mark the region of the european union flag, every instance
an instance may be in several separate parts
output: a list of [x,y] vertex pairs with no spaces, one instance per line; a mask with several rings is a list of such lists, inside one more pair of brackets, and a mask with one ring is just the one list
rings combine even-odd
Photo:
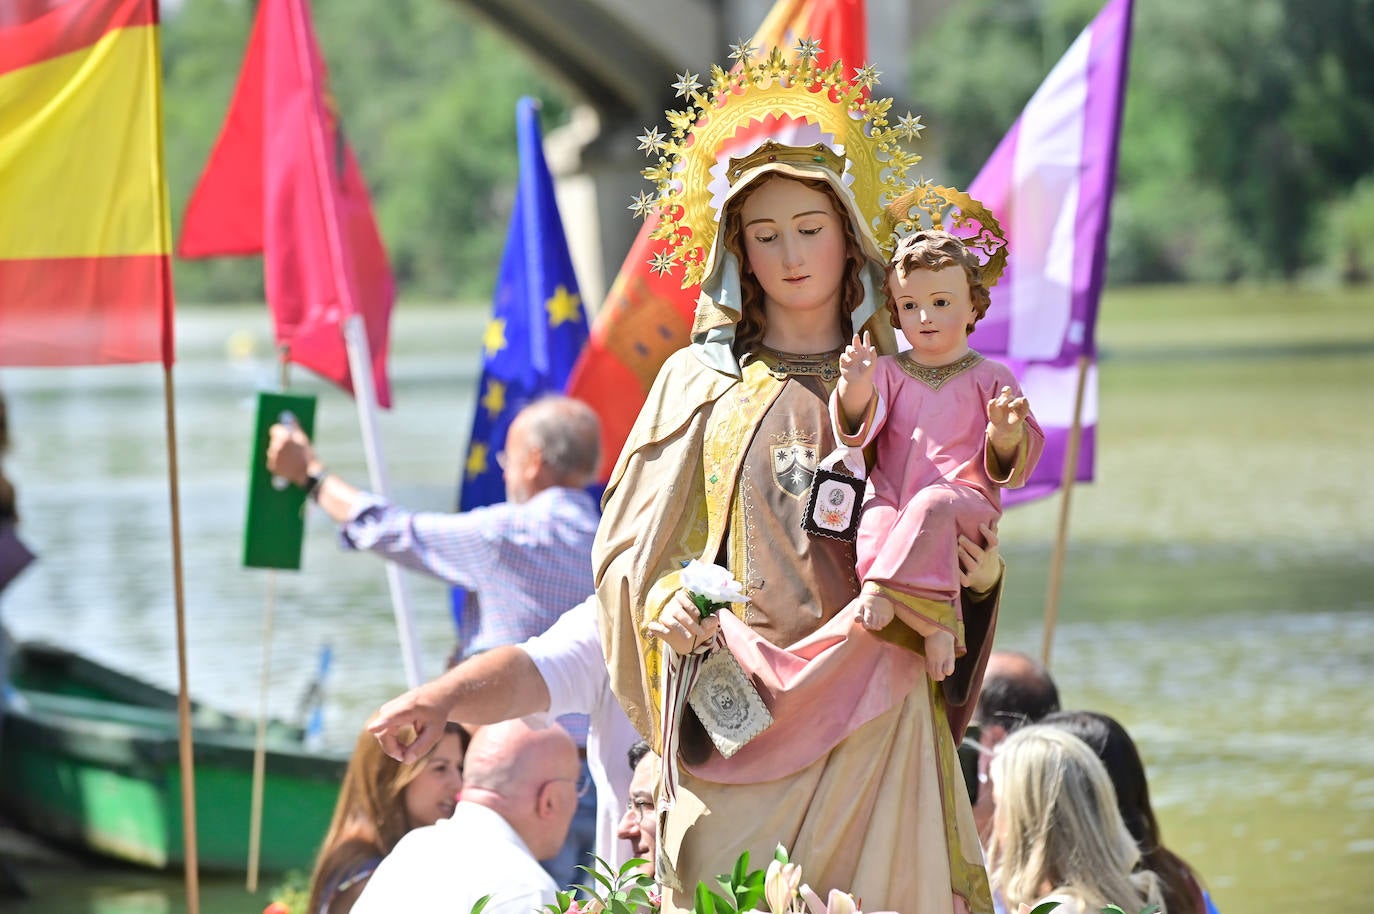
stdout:
[[[494,294],[492,318],[483,336],[483,369],[477,391],[478,400],[459,495],[459,511],[506,500],[505,487],[497,456],[504,446],[510,421],[521,408],[545,393],[562,391],[588,336],[588,327],[543,150],[538,101],[527,97],[518,101],[516,111],[519,160],[519,177],[512,218]],[[465,591],[454,589],[454,616],[462,640],[461,620]]]

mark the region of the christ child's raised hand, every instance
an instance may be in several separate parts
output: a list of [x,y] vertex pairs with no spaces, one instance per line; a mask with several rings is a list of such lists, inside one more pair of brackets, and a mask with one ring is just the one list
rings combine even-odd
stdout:
[[1004,386],[995,398],[988,402],[988,432],[989,442],[999,457],[1006,461],[1014,458],[1016,450],[1020,445],[1024,432],[1024,420],[1030,413],[1029,401],[1023,396],[1014,398],[1010,387]]
[[878,353],[872,344],[869,332],[864,330],[862,337],[856,333],[840,358],[840,376],[850,383],[870,383],[877,363]]
[[877,364],[878,354],[871,341],[870,335],[866,330],[861,337],[857,332],[839,359],[840,375],[837,390],[840,409],[846,425],[852,429],[861,422],[874,392],[873,377]]

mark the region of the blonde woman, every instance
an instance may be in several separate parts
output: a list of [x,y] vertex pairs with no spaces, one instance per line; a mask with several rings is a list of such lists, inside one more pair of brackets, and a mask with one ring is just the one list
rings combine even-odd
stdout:
[[1129,912],[1138,912],[1150,905],[1163,905],[1158,877],[1148,870],[1137,870],[1142,857],[1118,810],[1115,792],[1103,763],[1085,742],[1059,728],[1034,724],[1017,731],[1000,746],[991,766],[996,808],[989,854],[991,881],[1007,910],[1048,901],[1059,902],[1058,914],[1088,914],[1112,903]]

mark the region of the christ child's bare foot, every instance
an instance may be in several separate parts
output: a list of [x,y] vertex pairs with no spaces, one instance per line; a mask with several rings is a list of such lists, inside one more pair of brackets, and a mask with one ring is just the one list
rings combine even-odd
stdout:
[[940,629],[925,636],[924,645],[927,673],[932,681],[941,681],[953,673],[955,662],[955,644],[953,635],[947,631]]

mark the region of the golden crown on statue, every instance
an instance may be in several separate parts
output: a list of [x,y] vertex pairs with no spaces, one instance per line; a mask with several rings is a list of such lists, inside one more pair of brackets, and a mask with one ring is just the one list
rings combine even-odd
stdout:
[[[947,231],[959,237],[981,262],[981,281],[986,288],[993,288],[1004,272],[1008,253],[1006,237],[996,217],[982,203],[956,188],[935,185],[929,182],[922,182],[887,206],[888,216],[893,225],[915,232],[922,228]],[[908,235],[895,241],[895,250],[899,252]]]
[[655,161],[641,172],[654,186],[654,192],[633,196],[630,208],[639,218],[658,217],[653,237],[668,242],[649,263],[660,276],[683,268],[682,287],[700,284],[716,239],[719,211],[736,179],[764,163],[775,162],[828,169],[845,183],[885,256],[892,254],[899,232],[927,224],[937,228],[948,215],[951,230],[984,255],[985,271],[999,276],[1006,258],[1005,237],[987,209],[960,191],[908,180],[907,174],[921,157],[902,148],[900,141],[917,139],[924,128],[919,117],[908,113],[891,126],[887,118],[893,99],[870,96],[880,74],[872,65],[854,68],[848,78],[842,61],[818,67],[819,43],[807,38],[789,52],[776,47],[765,53],[745,42],[732,46],[730,71],[714,64],[707,87],[691,71],[680,74],[673,86],[685,107],[667,111],[668,134],[649,126],[639,138],[639,148]]

